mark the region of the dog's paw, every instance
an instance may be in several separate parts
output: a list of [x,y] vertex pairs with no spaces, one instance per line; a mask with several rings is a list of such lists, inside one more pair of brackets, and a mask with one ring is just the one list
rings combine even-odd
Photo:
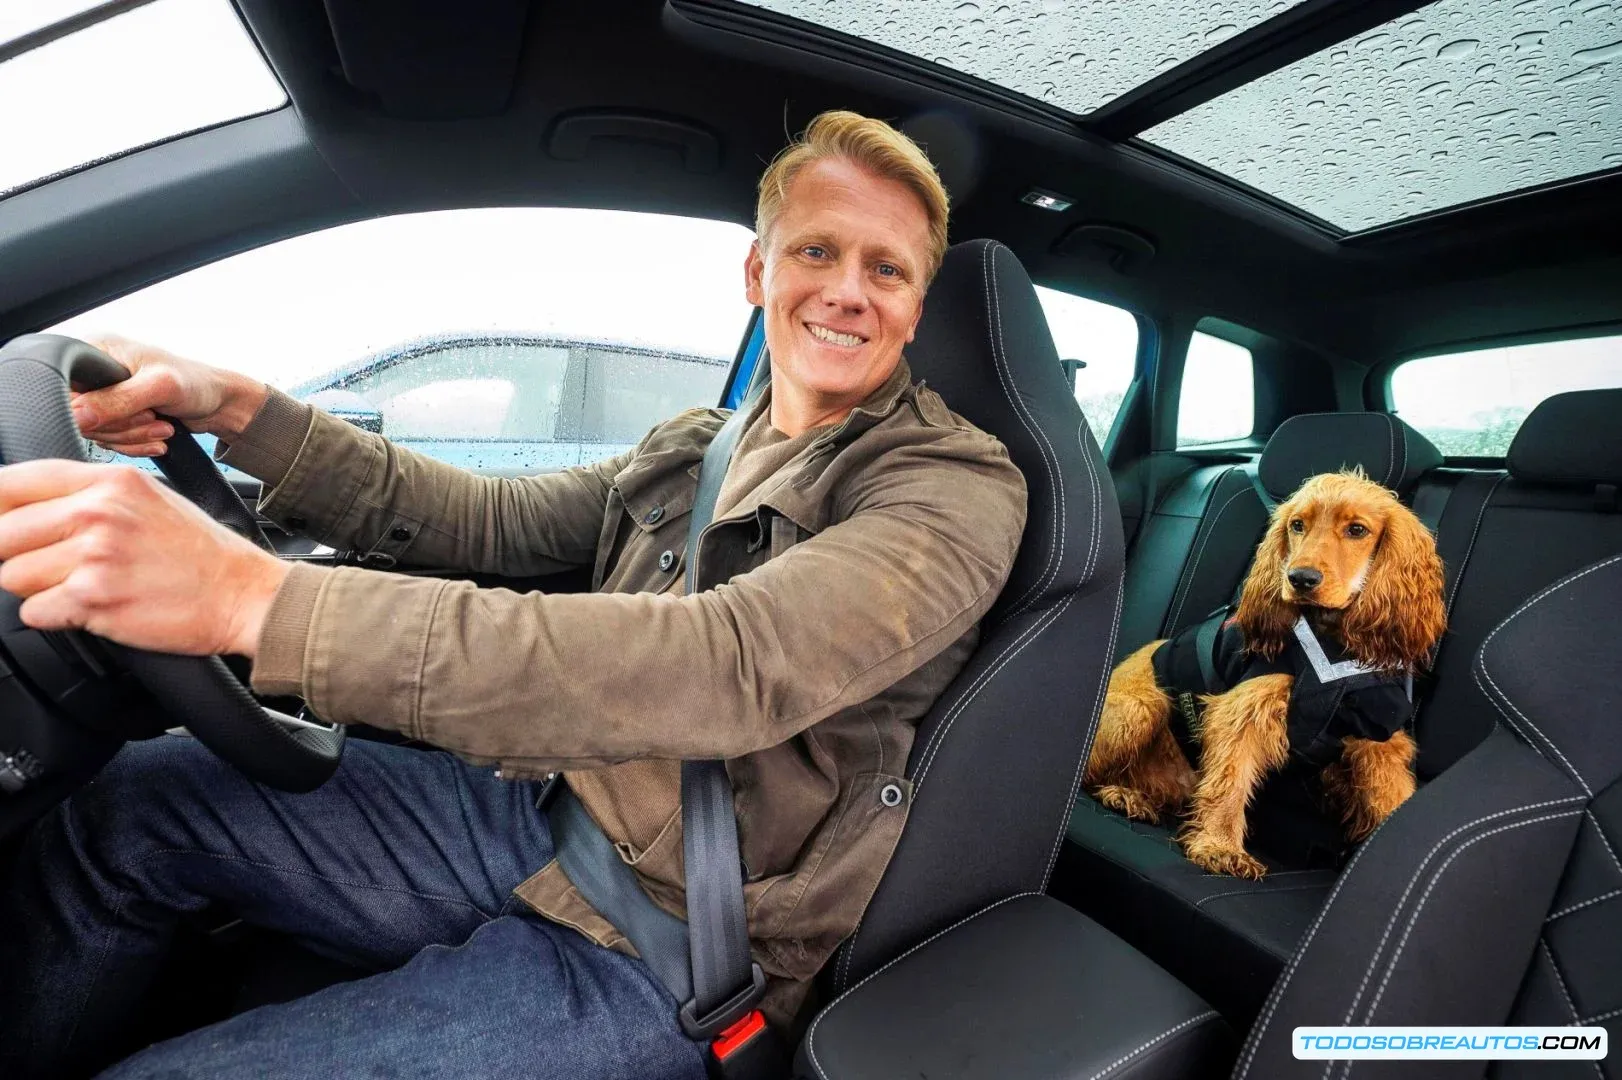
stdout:
[[1374,832],[1380,825],[1406,801],[1406,795],[1389,797],[1383,800],[1370,800],[1362,802],[1348,809],[1344,817],[1347,838],[1353,842],[1361,842]]
[[1101,804],[1134,820],[1155,824],[1159,822],[1160,817],[1157,807],[1145,796],[1135,789],[1119,785],[1106,785],[1097,789],[1094,796]]
[[1191,861],[1209,873],[1258,880],[1265,876],[1267,867],[1242,849],[1203,834],[1195,833],[1184,837],[1182,843],[1185,854]]

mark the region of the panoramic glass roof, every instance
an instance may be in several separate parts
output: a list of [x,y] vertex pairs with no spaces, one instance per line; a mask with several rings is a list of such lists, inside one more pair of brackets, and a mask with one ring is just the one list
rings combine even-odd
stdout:
[[1085,113],[1220,42],[1295,5],[1291,0],[1164,0],[1154,3],[1122,3],[1118,0],[744,0],[749,3],[936,62],[1075,113]]
[[1622,4],[1607,0],[1442,0],[1411,15],[1274,72],[1144,132],[1145,139],[1351,230],[1622,165]]
[[[1428,212],[1622,166],[1622,0],[1442,0],[1273,71],[1146,130],[1141,138],[1266,193],[1342,230],[1355,232]],[[1297,6],[1290,0],[937,0],[742,0],[756,6],[915,55],[1084,116],[1224,40]]]

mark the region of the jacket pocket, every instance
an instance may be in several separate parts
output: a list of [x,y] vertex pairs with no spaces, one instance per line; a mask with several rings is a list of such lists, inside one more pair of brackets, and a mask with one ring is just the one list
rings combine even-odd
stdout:
[[793,874],[745,886],[752,937],[769,952],[779,970],[790,978],[810,978],[839,944],[854,931],[892,857],[910,810],[912,783],[903,776],[871,771],[853,776],[836,814],[817,836],[811,850]]

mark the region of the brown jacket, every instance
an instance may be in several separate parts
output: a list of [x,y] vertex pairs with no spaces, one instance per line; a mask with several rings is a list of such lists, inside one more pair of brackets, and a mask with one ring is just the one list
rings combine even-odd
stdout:
[[[324,719],[389,727],[521,779],[559,770],[662,908],[684,914],[679,760],[724,757],[733,780],[754,956],[774,979],[765,1007],[781,1023],[799,1007],[807,982],[855,927],[891,856],[911,804],[905,767],[917,723],[969,657],[983,616],[1007,578],[1024,525],[1025,484],[1000,443],[948,410],[937,394],[912,381],[904,360],[886,385],[713,523],[698,550],[699,593],[687,596],[671,588],[680,574],[698,463],[726,413],[694,409],[658,426],[631,452],[591,465],[519,480],[480,477],[423,457],[275,393],[223,460],[268,482],[260,509],[274,520],[340,548],[363,551],[370,565],[410,564],[515,576],[592,565],[596,594],[521,594],[435,578],[296,564],[275,600],[260,641],[252,682],[260,693],[301,696]],[[582,900],[554,861],[516,890],[536,910],[622,952],[634,950]],[[904,793],[900,806],[883,805],[886,784]]]

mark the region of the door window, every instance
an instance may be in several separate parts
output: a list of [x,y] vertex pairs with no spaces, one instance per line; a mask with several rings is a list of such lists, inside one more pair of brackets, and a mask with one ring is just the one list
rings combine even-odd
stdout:
[[588,462],[632,447],[654,424],[686,408],[716,405],[750,314],[740,272],[753,235],[738,224],[625,212],[521,208],[447,211],[382,218],[286,240],[191,271],[66,321],[52,331],[80,337],[110,331],[251,375],[422,453],[474,470],[535,471]]

